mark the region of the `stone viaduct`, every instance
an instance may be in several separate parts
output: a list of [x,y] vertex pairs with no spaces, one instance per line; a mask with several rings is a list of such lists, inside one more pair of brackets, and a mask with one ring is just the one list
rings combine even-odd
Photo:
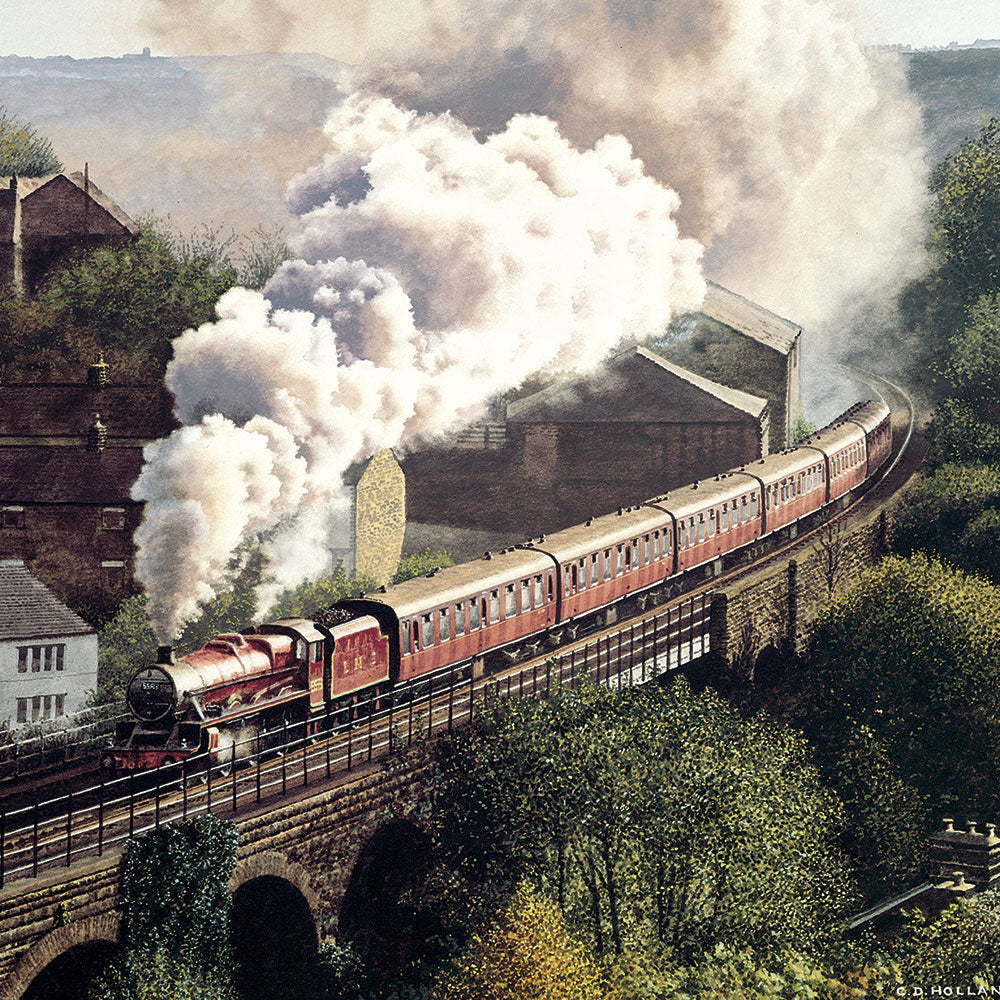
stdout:
[[[264,809],[236,816],[241,835],[240,859],[231,883],[234,895],[234,948],[254,956],[260,972],[256,986],[243,995],[277,1000],[292,995],[279,989],[278,971],[315,951],[318,940],[334,932],[365,939],[377,956],[380,937],[403,931],[397,903],[404,888],[417,883],[430,856],[427,823],[432,807],[428,749],[418,747],[386,768],[376,762],[352,771],[331,787],[304,789]],[[833,591],[846,584],[885,549],[885,515],[875,510],[867,518],[835,521],[762,565],[719,579],[712,604],[711,657],[698,671],[736,686],[753,682],[754,671],[766,671],[769,659],[800,649],[820,608]],[[0,996],[7,1000],[39,1000],[65,996],[52,985],[106,959],[118,945],[117,885],[121,851],[12,883],[0,892]]]

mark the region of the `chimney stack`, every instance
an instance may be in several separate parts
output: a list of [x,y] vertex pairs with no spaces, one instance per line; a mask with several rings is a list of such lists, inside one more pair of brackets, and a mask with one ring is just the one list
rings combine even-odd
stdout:
[[174,656],[172,646],[168,645],[160,645],[157,649],[157,664],[169,665],[174,663]]
[[101,421],[99,413],[95,413],[94,421],[88,433],[87,450],[98,453],[103,452],[107,442],[107,432],[106,428]]

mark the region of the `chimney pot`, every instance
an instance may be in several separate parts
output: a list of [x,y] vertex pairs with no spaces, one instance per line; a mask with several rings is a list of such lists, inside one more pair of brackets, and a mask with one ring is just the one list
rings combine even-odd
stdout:
[[109,374],[109,367],[105,361],[102,352],[99,356],[99,360],[88,367],[87,383],[90,388],[98,390],[108,385],[110,381]]
[[94,414],[94,421],[88,433],[87,450],[99,453],[103,451],[107,442],[107,430],[101,421],[99,412]]
[[944,827],[943,832],[947,833],[954,832],[954,819],[946,816],[943,820]]
[[969,818],[966,822],[967,830],[968,833],[973,835],[977,833],[977,821]]

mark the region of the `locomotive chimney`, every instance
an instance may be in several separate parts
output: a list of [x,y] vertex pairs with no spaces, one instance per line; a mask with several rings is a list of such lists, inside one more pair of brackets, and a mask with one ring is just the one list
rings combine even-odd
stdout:
[[168,665],[174,663],[174,657],[172,647],[169,645],[160,645],[157,649],[157,663]]

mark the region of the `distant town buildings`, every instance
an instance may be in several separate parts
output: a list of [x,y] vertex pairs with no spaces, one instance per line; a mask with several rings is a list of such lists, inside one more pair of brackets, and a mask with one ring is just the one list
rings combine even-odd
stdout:
[[98,660],[98,640],[96,631],[68,608],[17,559],[0,559],[0,724],[12,727],[57,718],[74,713],[84,706],[89,692],[96,688]]

